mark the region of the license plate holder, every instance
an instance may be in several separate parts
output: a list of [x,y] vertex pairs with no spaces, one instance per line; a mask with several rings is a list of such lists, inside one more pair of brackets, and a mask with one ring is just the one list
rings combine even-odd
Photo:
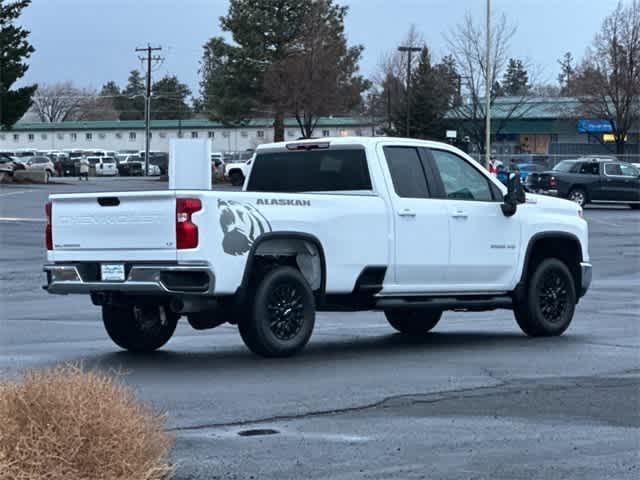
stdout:
[[101,264],[101,281],[118,282],[123,282],[125,279],[125,271],[124,264]]

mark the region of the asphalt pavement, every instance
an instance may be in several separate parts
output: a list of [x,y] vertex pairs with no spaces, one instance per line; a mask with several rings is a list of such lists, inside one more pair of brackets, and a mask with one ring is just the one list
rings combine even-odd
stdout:
[[403,478],[488,479],[637,479],[640,474],[640,213],[626,208],[587,208],[585,214],[590,226],[590,251],[594,269],[593,287],[577,307],[574,322],[562,338],[530,339],[521,334],[510,311],[478,313],[446,313],[432,334],[421,339],[407,339],[393,332],[380,313],[319,313],[309,347],[292,359],[267,360],[254,356],[243,345],[236,328],[228,325],[199,333],[181,321],[175,336],[160,352],[138,357],[115,348],[103,331],[99,309],[83,296],[52,296],[43,292],[43,204],[50,192],[108,191],[164,189],[166,184],[155,179],[127,179],[92,179],[86,183],[64,178],[64,184],[0,186],[0,376],[13,377],[25,369],[67,362],[82,362],[85,366],[118,372],[140,397],[167,413],[169,427],[177,439],[173,455],[178,479],[301,479],[305,478],[370,479]]

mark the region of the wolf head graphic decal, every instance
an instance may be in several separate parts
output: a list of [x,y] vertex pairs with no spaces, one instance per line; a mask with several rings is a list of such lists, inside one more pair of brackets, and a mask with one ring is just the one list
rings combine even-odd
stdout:
[[224,200],[218,199],[218,207],[220,215],[220,224],[223,234],[222,246],[225,253],[232,255],[243,255],[248,252],[256,239],[265,232],[271,231],[271,226],[269,222],[260,211],[250,204],[242,203],[230,200]]

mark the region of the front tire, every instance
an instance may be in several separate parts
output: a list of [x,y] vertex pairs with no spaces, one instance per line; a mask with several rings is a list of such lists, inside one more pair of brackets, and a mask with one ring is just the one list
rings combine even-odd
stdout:
[[567,266],[561,261],[555,258],[549,258],[539,263],[530,279],[527,283],[524,301],[516,303],[514,307],[514,315],[518,324],[524,333],[531,337],[542,336],[559,336],[568,328],[572,320],[576,303],[576,292],[574,279]]
[[306,280],[298,270],[290,267],[279,267],[267,273],[260,281],[248,313],[238,323],[240,334],[246,346],[256,354],[266,357],[285,357],[293,355],[302,349],[308,342],[313,330],[315,321],[315,301],[313,293]]
[[387,320],[392,327],[403,334],[414,335],[422,335],[427,333],[433,329],[441,319],[442,311],[436,311],[416,309],[404,310],[388,310],[384,312]]
[[134,352],[151,352],[165,345],[172,336],[175,330],[179,316],[163,306],[120,306],[104,305],[102,309],[103,323],[108,334],[115,344],[124,349]]

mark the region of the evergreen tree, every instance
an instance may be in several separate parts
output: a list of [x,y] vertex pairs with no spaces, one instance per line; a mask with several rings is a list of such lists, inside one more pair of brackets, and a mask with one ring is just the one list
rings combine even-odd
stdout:
[[143,120],[145,109],[145,85],[144,80],[141,74],[138,70],[132,70],[128,78],[128,83],[122,91],[122,95],[121,99],[118,103],[119,116],[120,120]]
[[32,98],[37,88],[37,84],[11,90],[12,85],[26,73],[28,66],[25,61],[35,50],[28,41],[29,32],[23,28],[15,25],[15,21],[20,15],[23,9],[30,5],[31,0],[13,0],[9,2],[0,0],[0,129],[9,129],[25,114],[32,104]]
[[558,81],[560,85],[562,95],[571,95],[573,90],[573,82],[575,74],[575,69],[574,60],[571,52],[566,52],[561,59],[558,60],[561,69],[558,77]]
[[[444,118],[447,111],[461,104],[459,77],[455,61],[449,56],[444,56],[440,63],[433,64],[429,50],[425,45],[421,52],[415,69],[412,73],[411,82],[410,136],[417,138],[443,139],[446,126]],[[386,75],[381,85],[383,90],[379,95],[384,103],[386,111],[384,115],[387,119],[384,132],[388,135],[406,135],[406,83],[396,74],[390,70]]]
[[423,138],[440,139],[444,137],[445,130],[444,115],[453,105],[458,95],[457,89],[455,65],[449,58],[443,59],[442,63],[432,65],[430,53],[427,47],[423,47],[418,66],[412,76],[412,85],[410,135],[416,138]]
[[363,46],[348,46],[344,29],[344,19],[348,11],[347,7],[337,5],[331,0],[315,0],[297,39],[286,47],[288,51],[284,60],[275,62],[266,70],[264,88],[266,103],[272,105],[288,114],[292,114],[296,118],[302,137],[310,138],[318,121],[321,116],[351,112],[362,104],[362,94],[371,84],[357,73]]
[[274,138],[281,141],[284,137],[283,112],[278,105],[265,105],[264,84],[265,73],[272,64],[285,59],[289,47],[299,36],[305,20],[315,0],[230,0],[228,14],[220,19],[222,30],[232,34],[233,44],[228,43],[221,37],[214,37],[205,44],[203,58],[201,64],[201,91],[205,108],[211,118],[232,122],[238,122],[257,112],[262,112],[267,109],[274,110]]
[[152,97],[151,115],[152,119],[184,119],[189,117],[190,113],[190,109],[186,102],[187,98],[191,93],[187,85],[179,82],[176,76],[165,76],[153,84],[152,89]]
[[506,71],[503,78],[502,87],[506,96],[521,96],[526,95],[530,88],[529,83],[528,74],[522,61],[518,59],[510,58],[508,62]]

